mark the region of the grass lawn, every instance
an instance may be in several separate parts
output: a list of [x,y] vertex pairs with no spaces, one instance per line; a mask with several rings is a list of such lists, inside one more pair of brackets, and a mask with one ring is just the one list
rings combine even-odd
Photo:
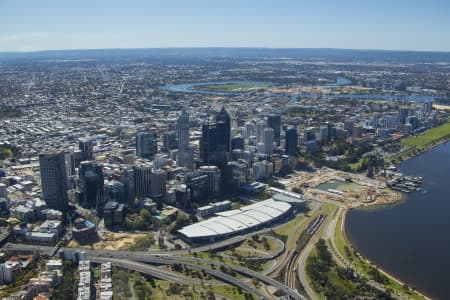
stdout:
[[193,88],[196,90],[206,91],[225,92],[244,92],[260,88],[264,88],[268,86],[267,84],[249,84],[229,83],[226,83],[222,84],[216,84],[198,85]]
[[343,191],[360,191],[366,189],[367,189],[367,187],[353,182],[349,183],[346,183],[339,187],[338,190]]
[[[278,243],[272,239],[266,238],[268,247],[266,248],[265,244],[262,240],[264,237],[260,236],[258,241],[253,241],[253,238],[248,238],[238,246],[235,248],[235,252],[239,254],[244,257],[254,257],[263,256],[265,253],[270,254],[279,247]],[[228,249],[225,253],[232,256],[232,251]]]
[[[167,295],[167,290],[169,290],[170,283],[168,281],[160,280],[156,280],[155,278],[155,286],[157,287],[153,288],[150,284],[151,283],[145,282],[145,284],[146,288],[151,290],[152,295],[151,293],[150,299],[159,300],[164,300],[169,299],[173,300],[192,299],[192,297],[180,295],[171,294],[171,296]],[[200,292],[192,289],[192,285],[188,285],[185,291],[192,294],[194,298],[199,298],[200,296]]]
[[245,290],[240,293],[238,288],[234,286],[225,283],[222,285],[205,285],[203,286],[199,284],[189,285],[186,290],[192,293],[194,297],[187,297],[180,295],[172,295],[168,296],[166,292],[169,288],[170,283],[167,281],[159,280],[155,280],[156,289],[150,287],[152,292],[151,299],[160,300],[172,299],[176,300],[189,299],[207,299],[206,295],[206,291],[211,291],[215,294],[225,297],[229,299],[245,300]]
[[401,140],[401,143],[404,145],[414,147],[424,147],[438,140],[446,137],[450,135],[450,122],[437,127],[430,129],[419,135],[415,136],[411,136]]
[[93,272],[93,278],[94,282],[96,280],[100,280],[101,276],[101,271],[99,266],[92,268]]
[[302,223],[306,218],[308,218],[306,214],[304,213],[300,213],[297,217],[290,221],[276,228],[274,231],[278,234],[286,236],[292,234],[292,230],[298,225]]
[[342,86],[338,88],[338,91],[343,94],[368,94],[381,93],[381,90],[373,88],[370,88],[358,86]]
[[241,291],[241,293],[240,294],[238,288],[230,285],[221,285],[219,286],[205,286],[205,289],[209,290],[215,293],[215,294],[223,296],[229,299],[244,300],[246,299],[245,295],[246,291]]
[[361,169],[361,167],[364,163],[367,158],[366,159],[363,155],[363,157],[361,157],[358,161],[354,163],[350,163],[348,164],[351,170],[351,171],[356,172]]
[[341,254],[342,255],[348,259],[350,258],[345,255],[345,251],[344,248],[347,243],[347,242],[345,239],[344,234],[341,230],[341,226],[343,215],[341,212],[337,224],[335,228],[334,234],[335,244],[337,248],[337,249]]

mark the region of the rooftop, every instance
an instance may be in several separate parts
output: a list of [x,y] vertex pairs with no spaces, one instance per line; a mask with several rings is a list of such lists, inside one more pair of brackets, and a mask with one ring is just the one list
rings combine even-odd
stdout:
[[281,216],[286,213],[291,209],[291,205],[285,202],[277,201],[273,199],[269,199],[243,207],[239,209],[231,210],[217,213],[216,216],[207,220],[186,226],[177,232],[189,238],[205,238],[237,233],[244,230],[250,229],[269,222]]

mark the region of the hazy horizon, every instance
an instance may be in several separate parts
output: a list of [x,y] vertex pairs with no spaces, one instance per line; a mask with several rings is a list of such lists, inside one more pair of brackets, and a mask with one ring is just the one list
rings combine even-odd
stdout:
[[226,2],[197,0],[187,3],[180,0],[158,1],[145,1],[137,0],[130,3],[103,0],[64,2],[53,0],[31,1],[0,1],[0,52],[22,52],[56,50],[168,48],[235,48],[296,48],[413,51],[433,51],[450,52],[450,40],[443,37],[450,36],[450,3],[444,0],[396,2],[385,0],[370,2],[352,0],[338,1],[325,0],[313,2],[309,1],[244,1],[231,0]]
[[342,51],[362,51],[385,52],[413,52],[444,53],[450,53],[450,50],[420,50],[398,49],[386,49],[356,48],[338,48],[332,47],[328,48],[320,47],[269,47],[247,46],[243,47],[235,46],[222,47],[218,46],[200,46],[196,47],[194,46],[190,47],[176,46],[171,46],[167,47],[123,47],[101,48],[77,48],[55,49],[32,50],[28,50],[4,51],[0,51],[0,53],[9,53],[13,54],[16,53],[20,54],[45,52],[83,51],[122,50],[149,50],[168,49],[172,50],[195,49],[238,49],[261,50],[319,50]]

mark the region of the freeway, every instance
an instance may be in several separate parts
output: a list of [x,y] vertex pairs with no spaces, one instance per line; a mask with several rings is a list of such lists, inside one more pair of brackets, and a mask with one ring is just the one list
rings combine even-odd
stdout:
[[[286,267],[286,271],[285,281],[288,287],[295,289],[297,288],[297,268],[300,263],[300,259],[299,252],[301,252],[301,245],[299,245],[297,240],[297,249],[293,253]],[[309,225],[307,229],[306,229],[304,233],[307,234],[308,240],[315,234],[320,227],[326,216],[319,214]]]
[[[279,258],[276,263],[275,267],[267,274],[273,278],[280,276],[280,272],[284,272],[287,264],[291,261],[293,254],[296,249],[298,239],[304,229],[307,225],[309,218],[304,218],[299,222],[290,230],[291,234],[289,234],[285,243],[285,250],[283,254]],[[318,210],[322,208],[321,204],[315,202],[311,204],[311,208],[309,212],[310,215],[314,213]]]
[[[305,298],[285,285],[267,276],[243,267],[230,264],[226,264],[218,261],[195,258],[190,257],[176,256],[167,251],[164,256],[152,252],[136,251],[95,250],[87,249],[65,248],[61,248],[62,251],[84,252],[87,258],[95,258],[102,257],[108,259],[123,259],[163,265],[180,263],[195,268],[201,268],[215,277],[243,288],[242,283],[231,276],[194,263],[228,267],[237,272],[251,278],[256,278],[266,284],[271,285],[281,290],[292,299],[297,300],[303,300]],[[4,245],[4,250],[12,252],[35,252],[40,251],[43,253],[51,253],[53,247],[13,244]]]
[[[153,277],[172,282],[186,283],[193,284],[200,284],[203,282],[201,280],[195,279],[164,270],[157,267],[145,264],[135,262],[135,261],[120,259],[122,260],[99,257],[89,257],[90,261],[99,264],[107,262],[111,262],[115,266],[128,269],[137,271],[141,273],[149,275]],[[211,282],[204,285],[220,285],[223,283],[217,282],[213,284]]]
[[[292,289],[283,284],[278,281],[260,273],[251,270],[243,267],[225,263],[218,261],[197,258],[187,257],[181,257],[171,256],[166,258],[169,260],[174,260],[178,262],[189,261],[205,264],[228,267],[234,271],[251,278],[256,278],[262,282],[266,284],[271,285],[281,290],[292,299],[299,300],[305,298]],[[145,262],[149,256],[148,254],[143,256],[138,257],[134,256],[135,259]]]
[[301,283],[304,288],[306,293],[310,299],[317,299],[316,294],[311,287],[307,278],[306,273],[306,262],[308,257],[310,253],[314,248],[316,243],[319,238],[319,234],[313,234],[316,233],[324,223],[330,224],[329,218],[325,218],[325,221],[319,222],[312,235],[308,242],[303,249],[296,259],[295,263],[297,267],[298,277]]
[[[260,299],[265,299],[264,295],[256,289],[241,281],[231,276],[220,271],[215,270],[199,265],[183,262],[181,263],[190,268],[195,269],[200,271],[204,271],[212,276],[229,283],[235,286],[239,287],[256,296]],[[115,259],[86,255],[89,260],[96,262],[102,262],[111,261],[112,264],[125,268],[139,271],[154,276],[154,275],[149,272],[153,272],[153,271],[145,267],[145,264],[140,264],[130,260],[126,259]],[[151,259],[147,259],[149,263],[159,264],[164,265],[170,265],[179,264],[180,262],[163,258],[155,257]],[[155,277],[167,280],[174,282],[179,282],[177,279],[168,274],[164,274],[163,270],[158,269],[160,273]],[[167,278],[160,278],[165,277]]]

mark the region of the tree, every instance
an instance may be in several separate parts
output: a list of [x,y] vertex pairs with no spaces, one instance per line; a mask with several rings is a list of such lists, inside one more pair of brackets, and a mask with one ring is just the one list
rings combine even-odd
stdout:
[[255,287],[258,288],[260,284],[260,281],[256,278],[252,278],[252,282]]
[[152,219],[150,214],[148,210],[144,209],[141,209],[140,212],[140,218],[146,223],[151,223]]
[[177,232],[176,231],[191,223],[191,221],[187,215],[179,213],[177,217],[174,225],[170,232],[173,234]]

